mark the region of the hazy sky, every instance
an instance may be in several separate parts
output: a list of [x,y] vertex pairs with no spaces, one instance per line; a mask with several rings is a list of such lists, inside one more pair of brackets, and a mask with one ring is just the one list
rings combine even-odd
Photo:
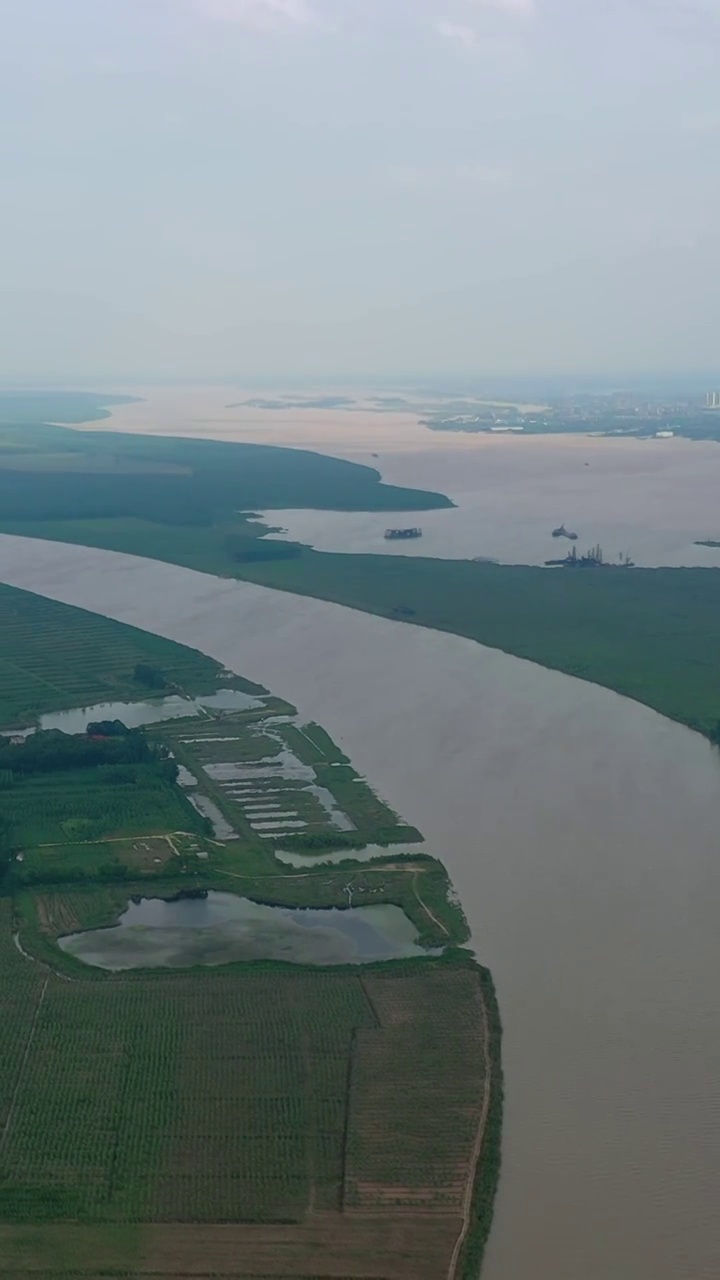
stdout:
[[720,369],[720,0],[0,0],[0,377],[5,381],[30,377],[328,375],[459,371],[476,373]]

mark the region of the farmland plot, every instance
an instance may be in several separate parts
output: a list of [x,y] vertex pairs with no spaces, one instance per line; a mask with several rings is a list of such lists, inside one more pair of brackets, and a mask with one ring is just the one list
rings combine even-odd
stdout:
[[137,664],[145,664],[161,672],[167,687],[154,695],[176,689],[186,693],[209,693],[226,684],[253,692],[259,688],[237,677],[227,678],[219,664],[197,651],[106,618],[5,585],[0,585],[0,626],[3,642],[0,664],[0,726],[31,723],[39,714],[116,700],[129,701],[147,697],[149,692],[132,677]]
[[[69,1270],[89,1280],[110,1268],[134,1274],[207,1274],[193,1224],[203,1223],[207,1256],[223,1256],[223,1274],[234,1277],[283,1275],[283,1257],[290,1277],[370,1276],[427,1280],[443,1275],[460,1228],[462,1192],[473,1172],[471,1156],[482,1108],[483,1017],[474,968],[432,961],[352,973],[254,967],[200,975],[65,980],[22,956],[12,943],[9,902],[4,899],[0,956],[3,975],[21,996],[9,1002],[0,1040],[5,1124],[0,1147],[0,1254],[6,1270],[24,1276],[55,1275],[49,1242],[56,1238],[57,1275]],[[165,1230],[183,1222],[190,1233],[182,1264]],[[442,1139],[440,1122],[424,1111],[430,1088],[447,1123]],[[81,1232],[100,1243],[92,1255],[77,1243]],[[448,1109],[437,1102],[454,1081]],[[376,1241],[368,1271],[367,1233]],[[73,910],[69,894],[62,923]]]

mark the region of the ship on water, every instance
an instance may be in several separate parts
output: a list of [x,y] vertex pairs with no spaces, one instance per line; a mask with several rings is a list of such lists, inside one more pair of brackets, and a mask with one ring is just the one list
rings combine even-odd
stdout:
[[422,529],[418,527],[409,527],[407,528],[390,528],[385,530],[384,538],[388,540],[402,540],[422,537]]
[[575,547],[563,558],[550,559],[545,561],[545,566],[560,566],[573,569],[578,568],[604,568],[608,567],[623,568],[634,568],[634,562],[631,558],[629,553],[620,553],[617,561],[609,561],[605,560],[602,548],[599,543],[579,556]]

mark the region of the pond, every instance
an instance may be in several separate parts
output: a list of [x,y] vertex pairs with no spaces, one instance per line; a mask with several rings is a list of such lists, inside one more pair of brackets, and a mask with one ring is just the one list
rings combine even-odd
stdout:
[[109,702],[43,715],[40,719],[40,728],[44,730],[57,729],[69,734],[85,733],[88,724],[97,721],[119,719],[129,728],[137,728],[162,721],[203,715],[204,709],[227,710],[246,710],[258,708],[265,704],[258,698],[235,689],[219,689],[215,693],[190,699],[172,695],[159,699],[134,702]]
[[311,868],[315,866],[339,864],[344,862],[367,863],[375,859],[391,857],[395,860],[402,857],[417,855],[419,851],[418,847],[395,845],[389,846],[367,845],[360,849],[347,848],[331,852],[314,853],[310,850],[302,853],[275,848],[273,854],[277,861],[296,868]]
[[133,899],[115,926],[68,935],[57,940],[61,949],[84,963],[111,971],[161,967],[184,968],[200,965],[216,966],[238,961],[276,960],[315,965],[355,964],[429,954],[417,944],[417,929],[400,908],[385,903],[356,908],[316,910],[267,906],[236,895],[211,891],[202,895],[168,900],[157,898]]
[[[495,977],[504,1030],[505,1103],[502,1175],[482,1280],[717,1280],[720,1251],[720,990],[716,976],[720,965],[718,824],[720,780],[717,751],[694,733],[610,692],[464,640],[334,605],[108,552],[6,536],[0,538],[4,580],[192,645],[291,701],[305,720],[320,723],[391,806],[423,831],[428,851],[440,855],[452,875],[482,960]],[[556,520],[574,518],[565,503]],[[635,539],[616,545],[641,550]]]

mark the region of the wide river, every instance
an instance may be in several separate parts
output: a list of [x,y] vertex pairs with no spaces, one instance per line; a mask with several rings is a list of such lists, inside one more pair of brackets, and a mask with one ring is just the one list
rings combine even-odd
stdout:
[[494,972],[505,1029],[506,1111],[502,1181],[483,1280],[716,1280],[720,1267],[720,757],[704,740],[629,700],[459,638],[357,613],[328,604],[122,555],[5,536],[0,539],[0,579],[114,617],[199,648],[290,700],[329,730],[386,798],[422,830],[451,873],[472,927],[478,955]]

